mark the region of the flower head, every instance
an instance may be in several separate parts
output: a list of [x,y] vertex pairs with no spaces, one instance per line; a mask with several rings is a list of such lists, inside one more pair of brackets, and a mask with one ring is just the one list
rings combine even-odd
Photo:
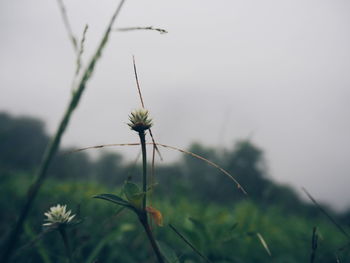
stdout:
[[48,222],[43,224],[45,226],[51,226],[57,224],[66,224],[70,222],[75,216],[74,213],[72,216],[71,214],[71,210],[66,211],[66,205],[61,205],[59,204],[55,206],[52,206],[48,212],[44,213],[44,214],[47,218],[44,220]]
[[149,114],[148,110],[147,110],[143,108],[139,109],[132,111],[130,116],[129,117],[130,123],[128,123],[129,127],[133,130],[138,132],[142,132],[152,127],[152,124],[153,126],[152,120],[149,116]]

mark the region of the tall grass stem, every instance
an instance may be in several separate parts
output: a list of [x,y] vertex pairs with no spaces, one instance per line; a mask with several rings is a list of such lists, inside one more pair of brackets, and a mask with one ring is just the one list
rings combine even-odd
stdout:
[[148,238],[150,242],[154,252],[155,252],[157,259],[159,263],[165,263],[165,262],[161,253],[158,245],[154,237],[153,233],[151,229],[148,220],[147,213],[145,210],[139,215],[139,219],[144,228]]
[[28,191],[25,203],[21,211],[15,226],[10,234],[2,257],[0,262],[7,263],[12,254],[23,226],[23,224],[27,217],[31,207],[47,175],[48,167],[59,147],[61,139],[67,127],[73,112],[76,108],[85,89],[86,85],[94,70],[96,63],[100,57],[105,46],[108,40],[108,38],[115,20],[119,13],[125,1],[126,0],[121,0],[110,21],[99,45],[87,68],[82,76],[77,89],[73,94],[70,102],[56,132],[56,133],[46,149],[42,160],[36,175],[36,179]]
[[146,147],[145,132],[143,131],[138,133],[140,134],[139,135],[141,144],[142,154],[143,172],[143,176],[142,180],[143,184],[143,194],[144,192],[143,201],[143,205],[142,207],[144,211],[146,209],[147,201],[147,179],[147,156]]
[[164,260],[157,243],[155,239],[149,224],[148,217],[146,209],[147,203],[147,155],[146,146],[145,131],[140,131],[139,133],[140,141],[142,152],[143,175],[142,180],[144,197],[143,195],[142,211],[139,214],[139,219],[144,228],[148,238],[155,253],[159,263],[164,263]]

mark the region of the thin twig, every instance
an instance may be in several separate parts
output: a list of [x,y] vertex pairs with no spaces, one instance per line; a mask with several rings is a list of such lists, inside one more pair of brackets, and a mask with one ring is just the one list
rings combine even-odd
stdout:
[[[139,83],[137,71],[136,66],[135,58],[133,55],[133,65],[135,77],[136,82],[139,96],[141,103],[142,108],[145,108],[145,104],[144,103],[142,94]],[[163,160],[162,156],[156,144],[153,136],[152,131],[150,128],[149,131],[153,144],[153,148],[154,146],[161,160]]]
[[[227,171],[215,163],[199,155],[192,152],[188,151],[172,146],[159,143],[154,143],[158,146],[162,146],[161,147],[167,148],[181,152],[203,161],[219,170],[226,175],[232,180],[234,181],[238,189],[240,189],[243,193],[247,195],[247,193],[245,190],[235,178]],[[68,153],[73,153],[91,149],[120,146],[136,146],[141,144],[139,143],[125,143],[121,144],[110,144],[100,145],[82,148],[70,152]],[[153,143],[146,143],[149,144],[155,144]]]
[[66,9],[64,5],[63,0],[57,0],[57,2],[59,6],[62,18],[64,24],[70,40],[72,44],[73,48],[76,54],[77,52],[78,54],[78,46],[76,38],[74,35],[70,24],[69,21]]
[[148,26],[146,27],[132,27],[118,28],[114,30],[117,31],[123,31],[123,32],[127,31],[144,30],[148,30],[157,31],[162,34],[164,34],[168,33],[168,31],[164,29],[160,28],[155,28],[152,26]]
[[142,94],[141,91],[138,79],[138,76],[136,66],[135,58],[133,55],[133,66],[135,77],[136,82],[139,96],[141,102],[142,108],[146,108],[145,107]]
[[207,262],[210,263],[211,263],[208,258],[203,255],[194,245],[192,245],[190,241],[186,238],[171,224],[169,224],[169,227],[184,241],[187,245],[191,247],[191,249],[203,259]]
[[161,146],[165,148],[169,148],[186,154],[190,155],[205,162],[211,166],[212,166],[216,168],[226,175],[232,180],[234,181],[238,188],[239,189],[245,194],[247,195],[247,193],[245,190],[235,178],[227,171],[218,165],[211,161],[199,155],[192,152],[181,149],[176,147],[163,144],[157,143],[158,146]]
[[341,233],[349,239],[350,239],[350,236],[340,224],[324,209],[323,208],[313,197],[303,186],[302,189],[304,192],[308,197],[321,212],[336,226]]

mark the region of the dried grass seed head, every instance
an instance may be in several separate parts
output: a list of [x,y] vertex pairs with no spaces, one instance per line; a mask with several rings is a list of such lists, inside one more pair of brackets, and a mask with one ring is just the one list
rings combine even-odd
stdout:
[[152,119],[149,117],[149,113],[147,109],[141,108],[142,109],[133,110],[129,116],[129,121],[128,126],[133,130],[139,132],[143,132],[151,128],[153,125]]

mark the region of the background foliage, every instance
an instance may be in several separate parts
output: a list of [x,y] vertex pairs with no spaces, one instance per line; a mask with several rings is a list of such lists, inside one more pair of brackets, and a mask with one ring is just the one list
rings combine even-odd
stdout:
[[[156,165],[156,189],[152,195],[152,205],[162,212],[165,222],[162,228],[154,226],[153,230],[162,247],[170,253],[174,253],[180,258],[180,262],[202,262],[201,258],[178,237],[169,227],[169,223],[173,225],[202,253],[212,262],[309,262],[311,250],[311,236],[314,225],[318,228],[319,239],[316,262],[336,262],[337,257],[341,262],[348,262],[350,258],[348,249],[338,250],[349,242],[314,206],[302,202],[292,188],[274,183],[268,176],[263,151],[249,141],[243,139],[227,149],[214,149],[194,142],[188,149],[217,163],[236,177],[249,193],[248,198],[241,194],[230,180],[215,169],[190,156],[185,156],[175,163]],[[123,182],[128,179],[136,182],[140,181],[140,167],[138,163],[126,162],[121,155],[113,151],[104,151],[94,160],[85,152],[66,154],[70,149],[61,149],[49,171],[50,178],[41,191],[35,205],[25,226],[25,233],[22,237],[21,246],[27,244],[41,233],[44,213],[49,207],[58,203],[67,205],[82,220],[80,224],[70,228],[69,232],[74,248],[74,255],[78,262],[154,262],[153,255],[142,229],[129,211],[120,211],[119,207],[90,198],[94,195],[101,193],[119,193]],[[33,173],[39,162],[49,138],[44,129],[43,122],[34,118],[24,117],[15,118],[5,113],[0,113],[0,165],[2,197],[0,203],[2,214],[0,223],[1,245],[10,229],[24,200],[28,187],[33,179]],[[58,233],[52,232],[46,234],[34,244],[17,249],[13,262],[61,262],[65,260],[65,254]],[[337,214],[326,208],[328,212],[348,229],[350,212]],[[268,254],[258,237],[258,233],[263,236],[271,251],[272,257]]]

